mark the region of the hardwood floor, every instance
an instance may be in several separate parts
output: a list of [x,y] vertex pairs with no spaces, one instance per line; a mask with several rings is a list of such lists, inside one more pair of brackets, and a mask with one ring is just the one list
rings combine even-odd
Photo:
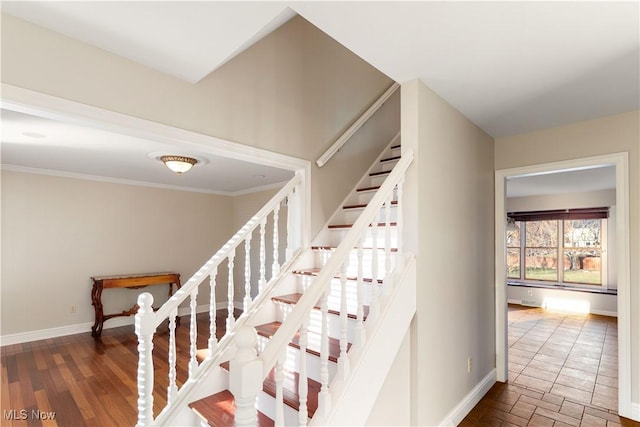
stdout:
[[[600,316],[584,316],[549,314],[539,309],[511,307],[509,314],[510,363],[508,384],[496,384],[460,425],[464,427],[497,426],[597,426],[612,427],[617,425],[640,427],[639,423],[616,416],[617,362],[617,319]],[[0,403],[2,426],[129,426],[135,424],[137,413],[136,371],[137,367],[137,340],[132,326],[104,330],[101,341],[94,340],[89,332],[65,337],[1,347],[2,362]],[[166,365],[168,337],[163,327],[154,340],[154,365],[156,369],[154,388],[154,411],[156,415],[166,403],[167,371]],[[182,325],[177,329],[178,355],[179,359],[177,377],[180,385],[185,381],[188,356],[188,318],[182,317]],[[205,348],[208,335],[208,314],[198,315],[198,348]],[[225,312],[218,312],[218,337],[223,334]],[[37,419],[51,416],[54,411],[56,416],[51,420]]]
[[461,423],[459,427],[503,426],[546,426],[563,427],[570,426],[601,427],[626,426],[640,427],[640,423],[619,417],[617,411],[617,318],[594,315],[579,315],[548,312],[543,309],[509,305],[509,380],[507,384],[497,383]]
[[[2,373],[0,406],[2,411],[1,426],[133,426],[137,419],[137,339],[132,325],[104,330],[100,341],[92,338],[90,331],[82,334],[2,347],[1,352]],[[168,334],[163,326],[154,340],[154,415],[166,404],[166,393],[168,381],[167,357],[168,351]],[[178,359],[177,380],[180,386],[186,380],[189,355],[189,317],[183,317],[181,326],[176,329],[177,355]],[[198,314],[197,319],[199,348],[206,348],[209,328],[207,314]],[[226,309],[217,313],[217,336],[221,337],[224,332]]]

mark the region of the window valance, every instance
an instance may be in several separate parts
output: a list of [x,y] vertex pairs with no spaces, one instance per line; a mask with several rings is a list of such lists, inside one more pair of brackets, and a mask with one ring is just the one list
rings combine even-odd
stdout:
[[573,220],[596,219],[604,219],[609,217],[609,207],[595,207],[593,208],[564,209],[558,210],[536,211],[512,212],[508,212],[506,216],[514,221],[534,221],[557,220]]

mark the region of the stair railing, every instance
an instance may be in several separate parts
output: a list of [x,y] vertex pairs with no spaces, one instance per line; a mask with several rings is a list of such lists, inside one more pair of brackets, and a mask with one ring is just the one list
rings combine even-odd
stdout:
[[[403,271],[403,262],[401,234],[402,230],[402,191],[406,172],[413,159],[413,152],[405,153],[328,260],[260,354],[244,360],[231,369],[231,377],[236,386],[235,392],[242,394],[246,402],[254,401],[261,387],[261,382],[252,382],[253,390],[239,390],[239,383],[232,378],[249,378],[249,369],[255,371],[256,366],[262,366],[262,379],[266,378],[275,365],[276,391],[281,390],[282,385],[277,382],[281,380],[282,358],[290,342],[297,333],[300,350],[299,387],[300,404],[299,425],[307,425],[307,386],[306,367],[307,330],[310,314],[319,302],[322,313],[320,363],[321,390],[318,396],[318,407],[316,413],[325,418],[329,414],[334,393],[338,395],[350,372],[349,357],[360,351],[366,342],[366,336],[375,326],[375,320],[384,304],[384,297],[390,293],[394,285],[393,278]],[[359,254],[358,277],[358,323],[364,321],[362,293],[363,280],[362,253],[364,246],[371,247],[373,253],[371,275],[373,294],[368,315],[351,349],[347,352],[347,297],[345,292],[350,253],[355,247]],[[333,382],[329,385],[328,352],[329,341],[327,316],[328,310],[327,302],[331,281],[337,274],[341,284],[340,353],[337,372]],[[237,421],[245,420],[247,425],[255,425],[257,414],[255,405],[247,404],[236,408],[236,425],[246,425]],[[391,255],[391,234],[389,229],[395,225],[397,233],[395,267],[391,268],[388,259]],[[379,250],[385,250],[385,272],[380,276],[377,259]],[[397,217],[395,223],[391,219],[390,210],[395,190],[397,202]],[[276,408],[275,425],[284,425],[281,408]],[[247,351],[255,345],[253,340],[246,340]],[[384,244],[379,244],[378,228],[385,228],[380,238]],[[248,336],[256,333],[249,325],[242,326],[254,331],[243,332]],[[369,230],[374,238],[366,238]],[[384,221],[380,222],[383,214]]]
[[[216,337],[216,278],[220,265],[226,260],[228,269],[227,288],[228,299],[225,337],[221,340],[220,345],[228,345],[231,340],[224,339],[233,335],[236,320],[234,316],[234,258],[240,246],[244,244],[245,263],[244,270],[245,277],[243,302],[244,313],[250,311],[251,306],[263,297],[260,292],[266,289],[266,256],[267,250],[266,227],[268,219],[272,219],[272,247],[273,259],[270,282],[279,279],[281,266],[279,255],[281,251],[278,224],[281,206],[287,205],[287,234],[285,256],[287,263],[301,249],[303,242],[303,234],[301,217],[303,200],[303,181],[301,172],[297,172],[295,176],[217,252],[164,304],[156,312],[152,309],[153,297],[150,293],[142,293],[138,299],[139,309],[135,317],[135,329],[138,340],[139,357],[137,374],[138,394],[138,415],[137,426],[153,425],[157,422],[153,416],[154,365],[153,360],[153,338],[160,324],[168,319],[169,335],[167,405],[160,415],[171,413],[179,395],[183,395],[178,388],[176,377],[177,356],[176,335],[176,321],[179,305],[189,299],[189,310],[190,314],[188,376],[185,385],[195,378],[199,369],[197,358],[197,297],[200,286],[207,281],[210,286],[209,311],[209,335],[207,341],[207,361],[222,352]],[[259,226],[259,264],[258,295],[252,301],[250,276],[251,268],[251,258],[250,245],[253,233]],[[245,323],[240,321],[238,327]]]

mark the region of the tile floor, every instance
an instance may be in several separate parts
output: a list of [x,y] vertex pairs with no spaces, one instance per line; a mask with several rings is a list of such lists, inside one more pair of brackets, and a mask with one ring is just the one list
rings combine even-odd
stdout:
[[575,426],[597,426],[610,427],[618,425],[640,427],[639,423],[617,416],[617,319],[612,317],[552,312],[537,308],[510,305],[508,333],[509,347],[509,380],[507,384],[497,383],[460,424],[461,427],[497,426],[552,426],[556,427]]

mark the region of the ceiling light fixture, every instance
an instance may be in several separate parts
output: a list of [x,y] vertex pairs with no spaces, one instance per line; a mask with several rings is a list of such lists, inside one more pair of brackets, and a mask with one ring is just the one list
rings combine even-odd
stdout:
[[189,170],[198,163],[197,159],[190,157],[175,155],[164,155],[158,158],[172,171],[179,175],[181,175]]

